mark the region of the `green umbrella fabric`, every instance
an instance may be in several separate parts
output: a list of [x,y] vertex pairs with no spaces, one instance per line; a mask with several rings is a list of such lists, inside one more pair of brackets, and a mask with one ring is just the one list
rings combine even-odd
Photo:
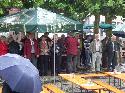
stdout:
[[[114,26],[110,24],[101,24],[98,26],[102,29],[107,29],[114,28]],[[94,29],[94,24],[85,24],[83,28],[86,29]]]
[[113,25],[109,24],[101,24],[98,26],[102,29],[112,29],[113,27]]
[[86,29],[93,29],[94,28],[94,24],[85,24],[83,28]]
[[52,12],[41,8],[30,8],[32,9],[27,9],[22,11],[22,12],[12,15],[0,18],[0,22],[5,24],[9,24],[9,26],[7,26],[11,29],[12,27],[14,31],[15,28],[18,28],[18,30],[22,30],[23,29],[27,31],[27,32],[30,31],[34,31],[38,30],[40,32],[44,32],[48,31],[49,32],[53,32],[54,29],[56,32],[60,32],[72,30],[83,30],[83,24],[79,22],[68,18],[58,14]]
[[125,23],[117,25],[115,29],[112,30],[115,31],[125,31]]

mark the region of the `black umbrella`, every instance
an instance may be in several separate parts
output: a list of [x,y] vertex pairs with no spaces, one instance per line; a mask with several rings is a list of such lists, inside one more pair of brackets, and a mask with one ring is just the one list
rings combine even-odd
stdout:
[[123,31],[113,31],[113,33],[112,31],[113,35],[120,37],[125,38],[125,32]]

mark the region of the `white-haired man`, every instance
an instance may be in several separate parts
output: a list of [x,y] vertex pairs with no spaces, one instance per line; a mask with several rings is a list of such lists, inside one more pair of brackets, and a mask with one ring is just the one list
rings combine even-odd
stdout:
[[101,42],[99,38],[99,34],[95,34],[95,39],[91,42],[90,47],[90,49],[92,53],[92,61],[91,65],[92,67],[92,71],[96,71],[97,72],[101,70],[101,63],[102,65],[101,59],[102,51]]

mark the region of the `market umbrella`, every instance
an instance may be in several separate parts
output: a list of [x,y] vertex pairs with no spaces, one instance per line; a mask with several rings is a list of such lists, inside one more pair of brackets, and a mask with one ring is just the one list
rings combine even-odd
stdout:
[[[109,29],[112,28],[110,29],[114,28],[114,26],[110,24],[99,24],[99,28],[104,29]],[[94,29],[94,24],[85,24],[84,27],[84,29]]]
[[83,24],[78,21],[73,20],[69,18],[63,16],[52,12],[41,8],[33,8],[29,9],[26,9],[19,13],[13,15],[7,16],[0,18],[0,23],[5,24],[7,24],[9,29],[10,27],[12,30],[16,30],[14,29],[17,28],[19,29],[15,31],[17,31],[24,30],[28,32],[29,31],[34,31],[38,30],[40,32],[55,32],[53,31],[56,27],[56,32],[65,32],[71,30],[83,30]]
[[94,24],[85,24],[83,28],[86,29],[94,29]]
[[0,77],[5,80],[12,90],[13,91],[19,92],[22,93],[40,93],[41,89],[41,82],[40,80],[38,71],[32,64],[29,60],[22,57],[16,54],[9,54],[8,52],[8,54],[1,56],[0,57]]
[[125,31],[124,33],[125,29],[125,23],[117,25],[116,24],[116,28],[112,30],[112,33],[116,36],[125,38]]
[[113,32],[118,31],[125,31],[125,23],[117,25],[116,26],[112,31],[115,31]]
[[112,32],[114,36],[115,34],[115,36],[125,38],[125,32],[123,31],[114,31]]
[[98,26],[102,29],[110,29],[114,28],[114,26],[110,24],[101,24]]

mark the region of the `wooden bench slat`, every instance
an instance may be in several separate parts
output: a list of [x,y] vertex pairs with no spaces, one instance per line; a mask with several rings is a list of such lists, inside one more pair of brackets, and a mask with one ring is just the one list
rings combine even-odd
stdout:
[[56,86],[52,84],[47,84],[42,87],[47,88],[48,92],[49,90],[55,93],[66,93],[60,89]]
[[83,74],[77,75],[77,76],[85,78],[92,77],[104,77],[109,76],[107,74],[99,73],[92,73],[88,74]]
[[125,92],[122,91],[106,83],[98,80],[99,81],[95,80],[97,81],[92,81],[102,86],[111,91],[115,93],[125,93]]

